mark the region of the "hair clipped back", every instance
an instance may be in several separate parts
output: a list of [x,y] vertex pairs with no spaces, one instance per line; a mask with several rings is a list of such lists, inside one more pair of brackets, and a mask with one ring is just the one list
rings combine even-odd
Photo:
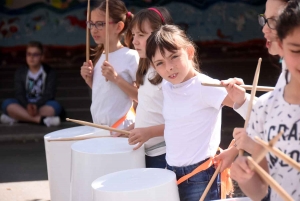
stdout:
[[[163,57],[164,55],[165,57],[165,51],[168,51],[173,53],[182,48],[186,48],[189,46],[193,46],[196,51],[196,47],[194,43],[189,38],[185,33],[185,32],[178,27],[174,25],[165,25],[160,27],[157,31],[153,32],[149,38],[148,37],[146,48],[146,55],[148,59],[152,62],[152,60],[155,55],[157,50],[159,50]],[[198,59],[195,50],[195,52],[193,63],[194,67],[198,72],[199,70],[200,72]]]
[[277,23],[277,27],[276,28],[279,39],[282,40],[295,29],[295,28],[300,27],[300,0],[289,0],[286,7],[282,13],[279,17],[279,19]]

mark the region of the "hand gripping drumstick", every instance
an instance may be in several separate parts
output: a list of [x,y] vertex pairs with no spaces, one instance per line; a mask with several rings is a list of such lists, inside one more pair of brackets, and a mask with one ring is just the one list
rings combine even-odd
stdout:
[[[249,103],[247,112],[245,121],[244,126],[245,130],[247,128],[251,113],[253,104],[253,100],[255,96],[257,85],[259,77],[261,64],[262,59],[260,58],[259,58],[255,74],[253,82],[253,87],[251,91],[251,94]],[[239,152],[240,157],[242,154],[243,156],[244,151],[245,150],[240,149]]]
[[[88,126],[94,127],[106,130],[117,132],[121,133],[125,135],[129,135],[131,133],[128,131],[117,129],[110,127],[102,125],[92,123],[84,121],[77,120],[73,119],[66,118],[67,121],[70,121],[79,124],[83,125]],[[47,141],[64,141],[81,140],[93,138],[100,137],[111,137],[109,136],[83,136],[81,137],[73,137],[69,138],[55,139],[50,139]]]
[[289,195],[286,192],[267,172],[265,172],[264,169],[259,166],[251,157],[247,157],[247,161],[248,161],[250,165],[252,165],[253,168],[267,184],[279,194],[283,199],[283,200],[288,201],[293,201],[293,198]]
[[[274,87],[261,86],[257,86],[256,91],[265,91],[263,92],[273,91],[274,89]],[[211,83],[202,82],[201,84],[204,86],[220,87],[225,87],[221,84]],[[253,86],[251,85],[237,85],[245,89],[246,90],[252,90],[253,88]]]

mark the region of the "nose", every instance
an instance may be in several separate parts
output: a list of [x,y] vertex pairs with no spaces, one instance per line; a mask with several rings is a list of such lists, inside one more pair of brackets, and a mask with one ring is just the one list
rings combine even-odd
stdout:
[[271,30],[267,24],[267,22],[263,27],[262,31],[264,34],[272,32],[271,31]]
[[139,41],[135,38],[137,37],[133,37],[133,42],[132,40],[133,45],[138,45],[139,43]]
[[166,70],[170,72],[171,71],[173,70],[173,66],[172,62],[166,62]]

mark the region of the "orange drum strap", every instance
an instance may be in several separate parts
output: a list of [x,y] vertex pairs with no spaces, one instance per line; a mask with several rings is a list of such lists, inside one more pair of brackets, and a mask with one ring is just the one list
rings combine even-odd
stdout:
[[[233,189],[232,180],[231,182],[230,173],[230,169],[228,168],[221,173],[221,199],[226,199],[226,195],[232,193]],[[196,174],[202,171],[207,169],[213,165],[213,158],[209,158],[207,161],[200,165],[196,168],[190,173],[182,177],[177,181],[177,185],[178,185],[190,178]],[[219,150],[222,150],[220,147]]]
[[115,128],[117,128],[125,121],[127,116],[130,114],[134,114],[135,117],[135,111],[133,107],[132,106],[126,115],[125,115],[121,118],[115,123],[110,127]]

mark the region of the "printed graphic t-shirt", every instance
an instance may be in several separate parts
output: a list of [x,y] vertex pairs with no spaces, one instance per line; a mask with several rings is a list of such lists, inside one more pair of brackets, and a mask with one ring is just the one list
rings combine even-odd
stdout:
[[44,82],[46,78],[46,75],[42,66],[41,66],[38,72],[34,73],[33,73],[29,70],[27,75],[26,82],[26,96],[28,100],[28,102],[33,103],[37,102],[40,98],[43,93],[44,87]]
[[[300,161],[300,105],[289,104],[283,99],[284,87],[273,90],[275,91],[267,93],[268,98],[261,99],[256,103],[253,109],[247,130],[250,137],[258,136],[265,141],[269,141],[282,130],[285,131],[283,135],[275,145],[281,151],[299,163]],[[300,200],[300,173],[295,169],[276,156],[269,152],[266,157],[268,162],[269,169],[269,173],[284,189],[288,194],[292,196],[294,200]],[[271,201],[278,201],[283,199],[273,189],[271,192]]]

